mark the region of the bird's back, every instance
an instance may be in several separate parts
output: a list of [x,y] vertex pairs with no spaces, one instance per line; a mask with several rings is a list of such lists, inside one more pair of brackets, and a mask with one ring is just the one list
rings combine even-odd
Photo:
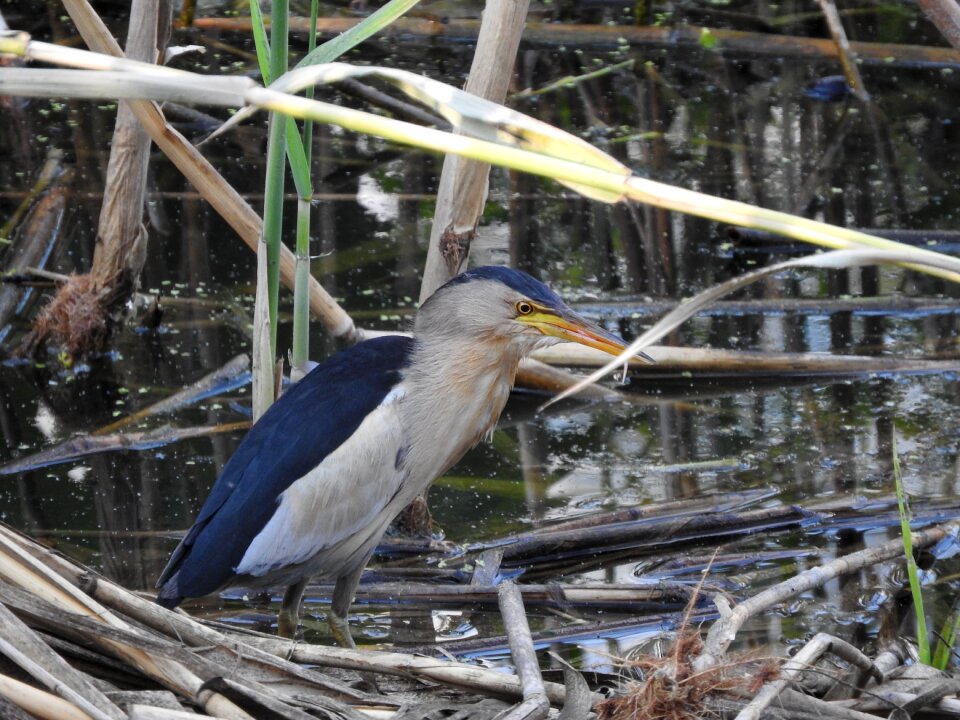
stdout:
[[225,467],[190,530],[175,551],[157,584],[160,589],[158,601],[172,608],[186,597],[196,597],[218,590],[236,578],[236,571],[248,550],[277,513],[281,495],[298,480],[306,477],[346,442],[397,387],[411,354],[413,341],[402,337],[386,337],[362,342],[329,358],[286,392],[251,429]]

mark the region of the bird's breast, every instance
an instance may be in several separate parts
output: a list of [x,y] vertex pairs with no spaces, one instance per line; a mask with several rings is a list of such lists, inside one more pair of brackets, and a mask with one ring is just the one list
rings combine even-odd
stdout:
[[440,385],[427,393],[408,392],[404,400],[404,427],[410,429],[408,461],[412,478],[424,487],[461,459],[464,454],[478,443],[484,435],[494,428],[507,401],[512,385],[513,376],[500,373],[477,374],[469,378],[462,378],[453,373]]

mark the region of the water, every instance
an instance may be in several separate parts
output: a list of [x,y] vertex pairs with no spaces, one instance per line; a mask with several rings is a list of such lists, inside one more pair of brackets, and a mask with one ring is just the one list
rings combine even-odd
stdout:
[[[890,513],[892,440],[895,433],[906,486],[919,517],[957,516],[958,382],[953,373],[786,377],[695,373],[632,380],[621,403],[566,404],[537,416],[540,398],[516,398],[491,442],[473,450],[430,492],[434,517],[449,541],[464,544],[488,541],[555,521],[625,507],[745,492],[749,509],[833,504],[831,512],[805,524],[678,545],[654,543],[568,564],[537,582],[638,584],[667,578],[694,586],[717,550],[707,581],[740,598],[817,563],[898,536]],[[904,68],[892,62],[863,68],[878,111],[876,126],[853,104],[816,102],[803,94],[809,83],[838,71],[833,62],[721,55],[701,49],[656,47],[560,48],[544,43],[527,47],[519,61],[520,86],[542,87],[562,76],[634,59],[635,66],[515,106],[587,137],[648,177],[855,227],[952,229],[958,207],[958,68]],[[91,431],[168,395],[248,350],[254,262],[251,254],[158,153],[151,165],[150,252],[142,287],[165,298],[158,329],[131,328],[118,336],[113,353],[86,366],[63,369],[55,356],[0,365],[0,460],[7,461]],[[586,201],[550,181],[496,171],[474,255],[476,262],[510,263],[538,274],[586,314],[631,338],[654,321],[646,303],[684,297],[781,254],[730,244],[724,228],[701,219],[642,208],[638,214]],[[150,588],[176,542],[167,532],[186,528],[243,433],[235,432],[191,439],[147,450],[104,453],[2,479],[0,517],[133,588]],[[313,221],[314,273],[364,327],[404,328],[415,307],[440,162],[431,155],[320,127],[315,163],[318,195]],[[753,287],[733,310],[714,310],[685,325],[670,342],[723,349],[956,358],[957,321],[952,286],[897,270],[791,274]],[[50,146],[64,149],[77,174],[66,224],[48,267],[65,273],[89,267],[113,104],[37,100],[5,106],[16,132],[0,136],[0,218],[16,208]],[[833,583],[749,624],[740,644],[773,654],[821,629],[868,647],[896,627],[911,628],[896,602],[903,583],[902,568],[891,563]],[[648,648],[677,624],[678,614],[569,606],[559,611],[531,608],[533,629],[554,631],[582,620],[623,620],[629,626],[554,641],[554,647],[586,666],[608,669],[632,647]],[[491,605],[429,610],[356,605],[357,636],[406,646],[500,634],[499,615]],[[470,62],[463,45],[412,41],[373,45],[355,59],[415,69],[460,86]],[[260,205],[265,127],[258,121],[203,150],[256,207]],[[233,422],[245,417],[246,389],[203,401],[167,419],[179,428]],[[210,599],[189,606],[193,611],[266,627],[276,609],[255,601]],[[881,12],[857,17],[857,37],[892,42],[919,25],[916,18]],[[943,622],[956,594],[956,559],[936,563],[927,588],[935,625]],[[932,299],[931,306],[855,311],[858,296],[878,294]],[[211,72],[247,70],[238,55],[219,46],[197,61]],[[791,305],[794,298],[850,297],[855,310]],[[325,642],[322,604],[308,605],[308,637]],[[35,300],[12,325],[6,348],[21,338]],[[335,346],[315,327],[311,354],[323,358]],[[248,52],[251,44],[239,34],[223,33],[219,38]],[[289,345],[289,325],[280,327],[280,347]],[[54,36],[71,32],[54,17]]]

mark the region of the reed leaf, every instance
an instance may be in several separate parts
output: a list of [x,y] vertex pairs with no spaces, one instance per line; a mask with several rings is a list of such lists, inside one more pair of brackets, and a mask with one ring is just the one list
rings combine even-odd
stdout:
[[[383,30],[417,4],[420,0],[391,0],[359,23],[309,53],[295,67],[303,67],[331,62],[365,40]],[[314,15],[312,27],[316,28],[316,20]]]
[[243,107],[246,93],[257,85],[251,78],[218,76],[216,82],[212,82],[210,77],[191,73],[179,74],[142,74],[137,70],[84,70],[28,68],[0,68],[0,88],[4,95],[28,97],[51,97],[97,99],[141,99],[230,107]]
[[[291,93],[318,84],[332,84],[348,79],[376,79],[388,82],[446,119],[461,133],[472,138],[562,159],[617,174],[623,179],[629,178],[630,170],[621,163],[583,140],[548,124],[427,77],[405,71],[379,67],[357,67],[342,63],[329,64],[295,69],[271,85],[271,90]],[[590,184],[581,184],[572,179],[563,179],[562,183],[588,197],[610,203],[624,199],[624,189],[607,190]]]
[[[841,250],[789,260],[742,275],[707,289],[687,300],[668,313],[627,347],[624,351],[591,374],[545,403],[543,409],[592,385],[611,372],[628,363],[639,353],[667,335],[701,310],[717,301],[722,297],[764,278],[788,270],[801,268],[842,269],[866,265],[889,264],[900,264],[908,260],[917,262],[915,255],[909,252],[863,249],[859,250]],[[942,261],[935,267],[955,269],[958,260],[941,255]],[[929,262],[925,258],[918,262]]]
[[310,198],[312,194],[312,187],[311,170],[305,145],[295,120],[289,116],[286,120],[286,133],[287,155],[297,194],[302,198]]
[[[347,77],[376,76],[399,83],[418,97],[434,96],[428,103],[454,122],[460,134],[449,133],[260,87],[251,87],[245,94],[247,104],[271,111],[332,124],[412,146],[456,154],[554,179],[576,189],[586,189],[590,197],[609,201],[626,198],[725,222],[772,232],[806,242],[833,248],[855,249],[867,246],[900,253],[905,266],[960,283],[960,261],[923,248],[912,248],[868,234],[659,183],[631,175],[627,167],[576,137],[509,109],[482,100],[444,84],[392,69],[354,68],[340,63],[296,69],[277,81],[274,86],[296,91],[314,82],[330,82]],[[84,85],[86,78],[82,71],[72,71],[77,74],[71,87],[62,88],[67,97],[113,97],[101,87],[91,95]],[[8,90],[8,75],[15,69],[0,69],[0,91],[4,94],[18,94]],[[211,102],[213,95],[195,86],[194,102]],[[207,91],[224,79],[206,76]],[[178,95],[186,101],[187,83],[181,81]],[[34,95],[43,80],[39,75],[30,89]],[[151,97],[146,87],[138,97]],[[134,92],[129,84],[122,86],[126,93]],[[172,93],[176,88],[166,87],[165,92]]]
[[270,80],[270,46],[266,31],[263,17],[258,0],[250,0],[249,6],[250,6],[251,23],[254,37],[256,52],[259,68],[265,84],[269,84]]

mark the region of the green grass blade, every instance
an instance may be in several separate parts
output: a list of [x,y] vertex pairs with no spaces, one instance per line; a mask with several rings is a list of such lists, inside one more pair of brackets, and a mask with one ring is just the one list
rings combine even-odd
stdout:
[[933,667],[940,670],[946,670],[950,664],[951,659],[953,655],[953,649],[956,644],[957,638],[960,633],[960,612],[954,611],[946,620],[943,625],[938,640],[932,663]]
[[365,40],[385,28],[417,4],[420,0],[392,0],[352,28],[335,37],[312,51],[299,62],[296,67],[326,63],[334,60]]
[[267,85],[274,79],[270,75],[270,46],[265,27],[263,16],[259,4],[259,0],[250,0],[250,13],[258,63],[260,69],[264,84]]
[[286,120],[286,132],[287,154],[291,170],[298,195],[302,198],[309,198],[312,194],[312,184],[310,167],[304,144],[295,120],[288,116]]
[[896,430],[894,429],[892,437],[892,451],[893,469],[903,543],[906,559],[909,582],[917,623],[917,636],[918,650],[920,662],[927,665],[931,665],[931,657],[924,610],[922,591],[912,545],[912,535],[910,525],[910,513],[903,486],[896,440]]

